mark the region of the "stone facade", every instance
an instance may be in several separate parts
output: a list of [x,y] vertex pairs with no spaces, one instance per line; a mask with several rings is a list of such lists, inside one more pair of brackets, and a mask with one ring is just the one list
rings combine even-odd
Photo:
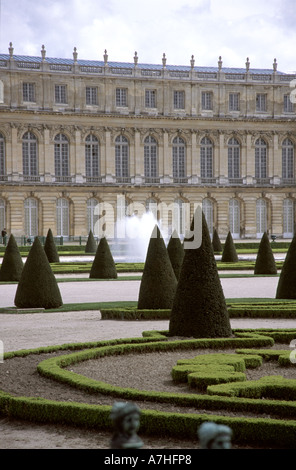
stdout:
[[106,50],[102,61],[80,61],[75,49],[72,60],[46,58],[46,50],[42,48],[40,57],[16,56],[10,44],[9,54],[0,54],[0,227],[17,236],[45,235],[50,227],[56,236],[72,237],[87,236],[91,228],[98,236],[113,220],[126,212],[141,214],[149,205],[171,232],[173,227],[183,234],[197,204],[202,204],[211,232],[215,226],[223,239],[230,230],[235,238],[261,238],[264,231],[285,238],[292,238],[295,228],[295,147],[296,143],[295,110],[291,98],[291,83],[296,77],[278,71],[276,60],[270,70],[251,69],[248,59],[244,69],[224,68],[220,57],[217,67],[199,67],[192,56],[189,66],[169,66],[164,54],[161,65],[140,64],[136,53],[132,63],[109,62]]

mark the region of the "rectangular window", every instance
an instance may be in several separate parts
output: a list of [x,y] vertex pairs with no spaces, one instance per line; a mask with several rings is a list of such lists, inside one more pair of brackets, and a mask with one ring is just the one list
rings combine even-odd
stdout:
[[156,108],[156,91],[154,90],[145,90],[145,107],[148,108]]
[[293,103],[292,103],[290,98],[290,94],[286,94],[285,96],[284,94],[284,112],[291,113],[295,112],[294,111],[294,107]]
[[66,85],[55,85],[55,103],[62,104],[67,104],[67,89]]
[[260,93],[256,95],[256,111],[261,112],[266,112],[267,110],[267,95],[265,94]]
[[34,102],[36,101],[35,94],[35,83],[23,83],[23,101],[26,102]]
[[97,105],[98,103],[98,98],[97,87],[86,87],[86,104],[89,105]]
[[213,96],[212,92],[202,92],[202,110],[213,110]]
[[127,107],[127,89],[125,88],[117,88],[116,91],[116,106],[121,107]]
[[230,93],[229,96],[229,111],[239,111],[240,109],[240,94],[238,93]]
[[184,91],[174,91],[174,109],[185,109],[185,95]]

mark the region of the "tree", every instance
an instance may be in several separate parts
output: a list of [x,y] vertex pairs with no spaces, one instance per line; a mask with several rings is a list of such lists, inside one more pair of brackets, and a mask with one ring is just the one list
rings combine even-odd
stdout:
[[97,249],[97,244],[94,237],[93,232],[90,230],[88,237],[88,239],[85,248],[85,253],[96,253]]
[[6,282],[15,281],[20,281],[21,275],[23,268],[23,262],[16,242],[13,234],[11,234],[5,251],[0,271],[0,281]]
[[232,237],[231,232],[229,232],[226,239],[222,255],[221,261],[224,262],[238,262],[238,257],[234,243]]
[[184,249],[180,239],[176,231],[174,231],[171,237],[167,246],[167,250],[176,278],[179,279],[179,276],[184,256]]
[[157,225],[156,225],[152,233],[149,243],[142,277],[140,287],[138,299],[138,309],[171,309],[177,285],[177,281],[163,238]]
[[93,262],[90,273],[90,278],[101,279],[116,279],[117,275],[116,266],[108,243],[105,237],[102,237],[97,248],[95,257]]
[[254,271],[254,274],[277,274],[277,269],[274,257],[272,250],[267,233],[265,231],[260,242],[256,259]]
[[291,242],[284,262],[279,279],[276,294],[276,299],[296,299],[296,236],[295,234]]
[[27,257],[17,289],[15,296],[15,305],[19,308],[42,308],[46,309],[57,308],[63,304],[59,288],[49,263],[45,252],[38,237],[36,237]]
[[51,229],[49,229],[47,235],[44,246],[44,250],[47,256],[49,263],[56,263],[60,262],[58,252],[56,247]]
[[214,252],[221,252],[223,251],[220,239],[217,231],[215,227],[214,229],[212,243]]
[[169,336],[178,336],[199,338],[228,337],[232,334],[226,303],[219,276],[212,245],[205,216],[199,207],[194,216],[191,227],[191,233],[194,233],[194,228],[196,223],[201,223],[201,246],[195,247],[193,243],[191,249],[188,242],[194,242],[193,238],[185,240],[185,255],[173,304],[169,325]]

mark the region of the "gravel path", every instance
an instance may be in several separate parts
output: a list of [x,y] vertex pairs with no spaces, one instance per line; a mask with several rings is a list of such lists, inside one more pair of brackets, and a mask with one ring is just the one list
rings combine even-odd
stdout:
[[[3,343],[5,351],[33,348],[41,346],[120,338],[141,337],[144,330],[164,330],[168,328],[168,321],[138,321],[134,322],[114,321],[101,321],[99,311],[86,311],[65,313],[16,315],[10,314],[0,314],[0,339]],[[91,431],[85,431],[65,426],[38,425],[4,418],[0,422],[1,439],[0,449],[52,449],[56,448],[75,449],[109,449],[110,434]],[[39,377],[36,371],[36,364],[43,358],[39,356],[20,360],[7,360],[0,364],[0,389],[6,389],[15,394],[35,394],[53,399],[62,396],[66,399],[85,401],[85,395],[48,381]],[[137,300],[139,281],[120,281],[60,283],[64,303],[125,300]],[[274,297],[278,278],[257,278],[255,283],[252,278],[221,279],[226,298],[243,297]],[[100,364],[101,377],[115,382],[130,374],[130,358],[123,357],[118,359],[105,358]],[[295,320],[254,320],[236,319],[231,321],[232,328],[296,328]],[[148,369],[144,369],[145,357],[133,357],[133,364],[141,368],[143,379],[142,386],[148,386],[146,378],[152,388],[159,382],[159,369],[155,368],[156,358],[151,355],[147,364]],[[145,448],[156,449],[185,449],[198,448],[198,442],[145,438]],[[16,285],[0,286],[0,307],[12,306]],[[167,374],[164,379],[164,387],[175,387],[169,381],[169,370],[176,357],[166,356],[160,366]],[[97,366],[92,363],[87,365],[78,365],[86,375],[96,374]],[[156,375],[151,377],[151,366],[155,369]],[[106,403],[106,397],[99,397],[101,401]],[[95,399],[98,403],[98,396],[86,399]],[[143,409],[150,405],[145,403]],[[134,386],[141,386],[139,382]]]

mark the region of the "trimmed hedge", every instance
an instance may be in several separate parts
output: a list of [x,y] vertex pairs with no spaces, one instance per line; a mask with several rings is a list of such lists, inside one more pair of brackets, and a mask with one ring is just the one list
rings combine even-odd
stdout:
[[[255,399],[208,395],[149,392],[120,388],[92,380],[61,368],[80,361],[111,354],[146,353],[150,350],[180,350],[204,348],[221,348],[223,339],[190,340],[183,341],[158,341],[166,337],[167,331],[157,332],[143,332],[143,338],[137,338],[68,345],[56,346],[6,353],[4,358],[55,351],[72,349],[76,352],[42,361],[38,367],[38,372],[46,376],[92,392],[106,393],[111,396],[132,399],[155,401],[166,403],[173,403],[180,406],[193,406],[203,409],[245,413],[252,412],[258,415],[264,413],[268,414],[268,418],[239,418],[210,414],[201,414],[166,412],[142,410],[140,434],[149,435],[196,439],[196,432],[201,423],[209,420],[230,426],[234,434],[234,442],[243,444],[270,445],[294,448],[296,427],[296,402],[273,399]],[[52,401],[39,398],[12,397],[9,393],[0,392],[0,415],[38,422],[72,425],[97,429],[111,429],[110,415],[111,407]],[[230,340],[232,339],[232,347],[249,348],[256,348],[272,346],[275,340],[269,335],[276,334],[277,330],[252,330],[244,333],[239,330],[234,330],[235,338],[225,338],[224,347],[230,347]],[[287,330],[287,338],[289,340],[292,330]],[[284,330],[280,332],[283,338]]]
[[[296,318],[296,302],[293,301],[281,302],[277,300],[273,301],[252,302],[240,303],[235,303],[230,300],[226,301],[228,313],[230,318]],[[170,320],[171,309],[137,309],[136,307],[122,308],[113,308],[101,309],[102,320],[110,319],[125,320]]]

